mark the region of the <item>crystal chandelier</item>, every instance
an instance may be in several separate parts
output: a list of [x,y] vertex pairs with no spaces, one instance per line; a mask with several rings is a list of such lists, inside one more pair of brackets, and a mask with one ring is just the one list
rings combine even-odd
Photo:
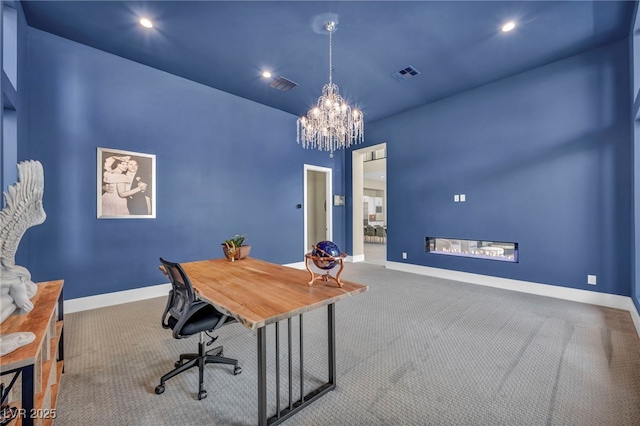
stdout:
[[320,96],[315,107],[308,111],[307,115],[300,117],[297,121],[297,142],[302,144],[303,148],[311,148],[330,152],[330,157],[333,157],[333,152],[342,148],[347,148],[353,144],[361,143],[363,141],[364,127],[362,112],[356,109],[352,109],[340,95],[338,86],[332,82],[332,34],[336,28],[334,22],[328,22],[325,27],[329,33],[329,83],[324,85]]

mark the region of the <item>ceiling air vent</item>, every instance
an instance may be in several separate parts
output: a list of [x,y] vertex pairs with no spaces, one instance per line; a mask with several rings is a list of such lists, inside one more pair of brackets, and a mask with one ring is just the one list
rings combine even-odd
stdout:
[[269,85],[271,87],[282,92],[286,92],[297,86],[298,84],[285,78],[281,76],[280,77],[272,81]]
[[404,81],[410,79],[410,78],[420,74],[420,72],[412,66],[411,65],[397,72],[392,73],[391,76],[395,79],[399,81]]

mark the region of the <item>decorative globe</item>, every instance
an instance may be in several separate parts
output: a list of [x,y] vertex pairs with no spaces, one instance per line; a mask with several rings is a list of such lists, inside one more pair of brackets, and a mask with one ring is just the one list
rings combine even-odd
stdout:
[[[315,245],[313,250],[311,254],[314,256],[313,261],[316,266],[321,269],[325,270],[329,270],[335,267],[338,262],[334,258],[339,258],[341,253],[338,246],[334,243],[330,241],[321,241]],[[318,258],[326,258],[326,260],[322,259]]]

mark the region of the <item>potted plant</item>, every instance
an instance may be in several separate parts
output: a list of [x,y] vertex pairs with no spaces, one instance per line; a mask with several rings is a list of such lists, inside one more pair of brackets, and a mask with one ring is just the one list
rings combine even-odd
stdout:
[[235,260],[240,260],[246,258],[249,254],[251,249],[250,245],[245,244],[246,240],[246,234],[241,235],[236,235],[232,238],[224,241],[222,244],[223,251],[226,258],[232,261]]

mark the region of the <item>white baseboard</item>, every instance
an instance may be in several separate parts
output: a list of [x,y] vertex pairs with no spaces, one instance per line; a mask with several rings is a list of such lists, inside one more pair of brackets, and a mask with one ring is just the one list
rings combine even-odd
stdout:
[[[345,262],[354,263],[359,262],[363,262],[365,259],[364,255],[358,255],[356,256],[348,256],[345,258]],[[306,269],[305,262],[303,262],[305,261],[287,264],[282,265],[285,266],[290,267],[298,269]]]
[[[400,271],[475,284],[538,295],[626,310],[630,313],[637,332],[640,337],[640,316],[633,302],[630,297],[621,296],[531,282],[496,277],[417,265],[386,261],[386,268]],[[70,313],[77,312],[168,295],[172,285],[168,283],[153,286],[74,299],[64,300],[64,313]],[[305,269],[305,261],[283,265],[298,269]],[[361,261],[356,259],[361,256],[354,256],[352,262]]]
[[[79,298],[66,300],[64,302],[64,313],[66,314],[105,307],[163,296],[167,296],[171,288],[171,283],[157,285],[129,290]],[[283,265],[299,269],[305,269],[305,262],[299,262]]]
[[510,279],[424,266],[397,262],[386,261],[386,268],[400,271],[475,284],[561,299],[619,309],[629,311],[638,334],[640,337],[640,317],[631,297],[596,292],[538,283]]
[[301,262],[287,264],[282,265],[285,266],[297,269],[306,269],[305,262],[303,261]]
[[64,302],[64,312],[65,314],[100,308],[110,306],[164,296],[168,296],[172,284],[168,283],[152,286],[98,295],[66,300]]
[[637,331],[640,337],[640,316],[638,311],[632,301],[632,309],[628,309],[631,316]]

